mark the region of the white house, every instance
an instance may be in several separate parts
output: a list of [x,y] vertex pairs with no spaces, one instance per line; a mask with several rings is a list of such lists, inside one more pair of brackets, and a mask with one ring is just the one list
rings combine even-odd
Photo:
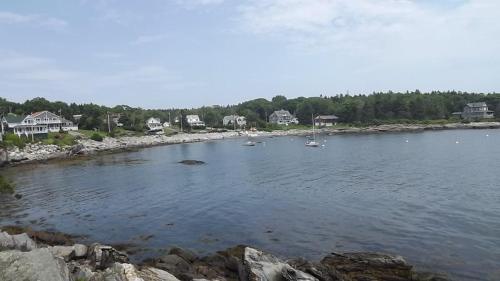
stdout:
[[235,125],[241,127],[246,126],[246,119],[244,116],[232,115],[228,115],[230,116],[225,116],[223,119],[223,124],[224,126]]
[[7,129],[12,130],[14,134],[20,135],[26,135],[45,134],[50,132],[69,131],[74,131],[78,130],[78,126],[73,124],[74,123],[61,117],[55,114],[48,111],[44,111],[38,112],[25,116],[6,115],[2,120],[3,127],[7,126]]
[[170,122],[167,121],[163,123],[163,127],[166,128],[172,127],[171,126]]
[[148,128],[150,132],[159,131],[163,129],[163,126],[160,119],[158,118],[151,117],[146,121],[146,125]]
[[269,116],[269,122],[274,124],[283,125],[295,124],[299,124],[298,119],[293,116],[289,111],[281,109],[283,110],[275,111]]
[[202,121],[200,119],[198,115],[186,115],[186,119],[188,124],[192,127],[205,127],[205,123]]

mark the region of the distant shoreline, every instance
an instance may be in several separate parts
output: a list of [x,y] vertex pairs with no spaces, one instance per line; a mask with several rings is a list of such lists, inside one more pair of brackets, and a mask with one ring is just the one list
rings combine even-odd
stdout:
[[[14,166],[28,164],[44,163],[48,161],[54,161],[68,159],[77,159],[83,156],[91,156],[106,153],[115,153],[132,151],[143,148],[164,145],[192,143],[227,139],[228,138],[244,138],[249,135],[244,132],[229,131],[231,132],[211,133],[185,133],[169,136],[160,135],[131,137],[123,137],[115,138],[107,137],[101,142],[94,141],[86,138],[78,140],[75,146],[59,147],[55,145],[32,144],[28,144],[24,149],[12,148],[8,150],[9,160],[4,166]],[[397,124],[362,127],[347,127],[343,128],[333,127],[322,128],[317,130],[320,134],[336,135],[345,134],[370,134],[400,132],[413,132],[439,130],[474,129],[500,129],[500,122],[478,122],[476,123],[469,123],[431,124],[427,125]],[[312,129],[291,129],[289,130],[280,130],[269,132],[259,131],[248,133],[258,138],[263,137],[294,136],[304,136],[312,134]]]

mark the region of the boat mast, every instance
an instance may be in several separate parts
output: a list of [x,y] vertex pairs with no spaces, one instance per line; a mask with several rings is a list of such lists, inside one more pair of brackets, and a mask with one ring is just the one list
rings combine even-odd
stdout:
[[312,113],[312,117],[313,129],[313,140],[315,143],[315,126],[314,117]]

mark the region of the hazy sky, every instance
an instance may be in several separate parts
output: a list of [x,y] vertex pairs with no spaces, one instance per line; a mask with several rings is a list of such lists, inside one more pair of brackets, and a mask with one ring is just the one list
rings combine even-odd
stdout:
[[0,1],[0,96],[17,102],[38,96],[70,102],[91,102],[109,105],[126,104],[148,108],[163,108],[235,103],[254,98],[283,94],[289,97],[328,95],[393,90],[454,90],[492,92],[500,90],[500,0],[210,0],[56,0],[8,1]]

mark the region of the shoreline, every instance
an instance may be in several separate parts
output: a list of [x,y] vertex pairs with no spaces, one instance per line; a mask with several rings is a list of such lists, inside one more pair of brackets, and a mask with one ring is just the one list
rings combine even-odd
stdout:
[[165,253],[138,263],[131,262],[127,253],[111,246],[95,243],[88,245],[74,243],[72,235],[52,232],[34,231],[26,228],[4,226],[0,232],[0,279],[7,281],[22,279],[27,280],[49,280],[54,281],[73,280],[86,280],[101,281],[110,280],[133,281],[157,281],[161,280],[172,281],[206,281],[210,280],[227,281],[259,281],[263,280],[274,281],[335,281],[364,280],[381,281],[388,280],[411,281],[449,281],[447,275],[418,271],[401,256],[369,252],[330,253],[318,261],[312,261],[301,258],[284,259],[247,245],[240,245],[200,257],[191,251],[176,247],[171,247]]
[[[75,159],[79,157],[90,157],[97,154],[127,152],[150,147],[166,145],[193,143],[228,139],[229,138],[245,138],[247,135],[241,132],[233,131],[228,132],[212,133],[183,133],[170,136],[160,135],[121,137],[115,138],[107,137],[101,142],[94,141],[87,138],[78,139],[76,144],[72,146],[60,147],[56,145],[28,144],[24,149],[14,148],[10,148],[6,151],[8,155],[4,152],[0,154],[0,163],[4,166],[16,166],[26,164],[47,163],[45,162],[69,159]],[[417,125],[395,124],[364,127],[326,128],[318,129],[320,134],[336,135],[347,134],[367,134],[413,132],[444,130],[471,129],[500,129],[500,122],[478,122],[476,123],[460,123]],[[295,136],[305,136],[312,133],[312,129],[291,129],[289,130],[281,130],[269,132],[262,131],[252,132],[257,138],[264,137]]]

